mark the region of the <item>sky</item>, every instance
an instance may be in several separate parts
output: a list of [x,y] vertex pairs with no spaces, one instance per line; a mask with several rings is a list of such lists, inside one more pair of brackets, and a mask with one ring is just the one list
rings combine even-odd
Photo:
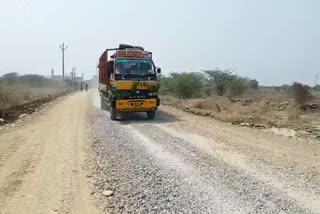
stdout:
[[316,0],[222,0],[163,0],[159,1],[141,0],[90,0],[0,0],[0,75],[10,72],[17,72],[21,74],[34,73],[49,76],[52,67],[57,75],[62,73],[60,43],[64,42],[70,47],[66,50],[65,61],[66,73],[70,73],[72,66],[76,66],[78,75],[84,72],[85,78],[89,78],[96,73],[96,65],[100,56],[105,49],[117,47],[119,43],[124,43],[142,46],[153,53],[155,65],[161,67],[164,75],[173,72],[193,72],[202,70],[218,68],[225,69],[232,68],[237,74],[256,79],[263,85],[280,85],[297,81],[314,86],[316,74],[320,75],[320,29],[319,25],[320,15],[320,1]]

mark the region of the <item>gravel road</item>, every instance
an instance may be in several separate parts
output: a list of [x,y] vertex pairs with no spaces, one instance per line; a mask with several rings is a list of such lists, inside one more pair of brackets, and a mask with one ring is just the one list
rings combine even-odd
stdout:
[[120,121],[111,121],[108,113],[97,108],[98,94],[93,90],[87,93],[74,93],[49,104],[37,114],[25,119],[20,124],[0,131],[0,213],[291,213],[320,213],[320,143],[312,140],[284,137],[265,130],[234,126],[208,118],[192,115],[167,106],[162,105],[154,120],[146,120],[146,115],[141,113],[120,115]]
[[[209,119],[192,115],[169,107],[163,106],[154,121],[147,121],[144,114],[121,115],[120,121],[111,121],[107,112],[100,111],[97,107],[93,107],[89,131],[93,141],[93,149],[97,157],[94,175],[95,188],[94,192],[99,204],[107,204],[103,207],[105,212],[128,213],[320,213],[319,162],[319,144],[315,142],[278,136],[263,130],[257,130],[241,127],[236,127]],[[101,191],[110,190],[115,194],[111,197],[101,196]]]

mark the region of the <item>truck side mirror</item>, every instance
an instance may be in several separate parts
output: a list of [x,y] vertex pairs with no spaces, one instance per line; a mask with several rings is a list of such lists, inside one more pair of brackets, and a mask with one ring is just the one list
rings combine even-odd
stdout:
[[160,74],[161,72],[161,68],[157,68],[157,73]]

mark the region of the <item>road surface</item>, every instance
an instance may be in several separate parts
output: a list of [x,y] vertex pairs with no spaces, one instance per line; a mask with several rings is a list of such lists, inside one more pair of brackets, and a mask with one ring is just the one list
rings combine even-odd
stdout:
[[97,209],[91,205],[90,198],[90,191],[87,184],[85,167],[86,153],[85,151],[88,144],[88,140],[85,134],[85,126],[89,109],[90,109],[89,98],[84,94],[77,93],[57,100],[52,103],[30,121],[28,121],[20,127],[14,127],[0,134],[0,213],[8,213],[13,214],[22,213],[26,214],[43,213],[98,213]]
[[[145,120],[146,114],[120,115],[120,121],[110,121],[108,112],[101,111],[97,106],[98,98],[96,91],[77,93],[56,100],[31,119],[18,126],[0,132],[0,209],[2,213],[320,213],[320,144],[313,141],[279,136],[264,130],[233,126],[207,118],[189,114],[167,106],[162,106],[154,121]],[[106,196],[105,191],[112,191],[112,196]]]

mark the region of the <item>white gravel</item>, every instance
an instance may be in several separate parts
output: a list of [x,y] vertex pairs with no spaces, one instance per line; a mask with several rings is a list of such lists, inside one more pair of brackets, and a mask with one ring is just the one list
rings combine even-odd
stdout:
[[174,121],[176,119],[161,113],[155,121],[144,120],[145,114],[137,114],[130,116],[130,120],[118,121],[111,121],[108,114],[95,108],[93,112],[90,131],[94,139],[93,148],[97,157],[97,167],[94,174],[96,192],[102,192],[106,189],[113,191],[113,197],[99,197],[99,203],[105,204],[105,212],[128,213],[312,213],[312,212],[284,193],[240,169],[229,164],[219,158],[202,151],[185,140],[169,133],[158,127]]

